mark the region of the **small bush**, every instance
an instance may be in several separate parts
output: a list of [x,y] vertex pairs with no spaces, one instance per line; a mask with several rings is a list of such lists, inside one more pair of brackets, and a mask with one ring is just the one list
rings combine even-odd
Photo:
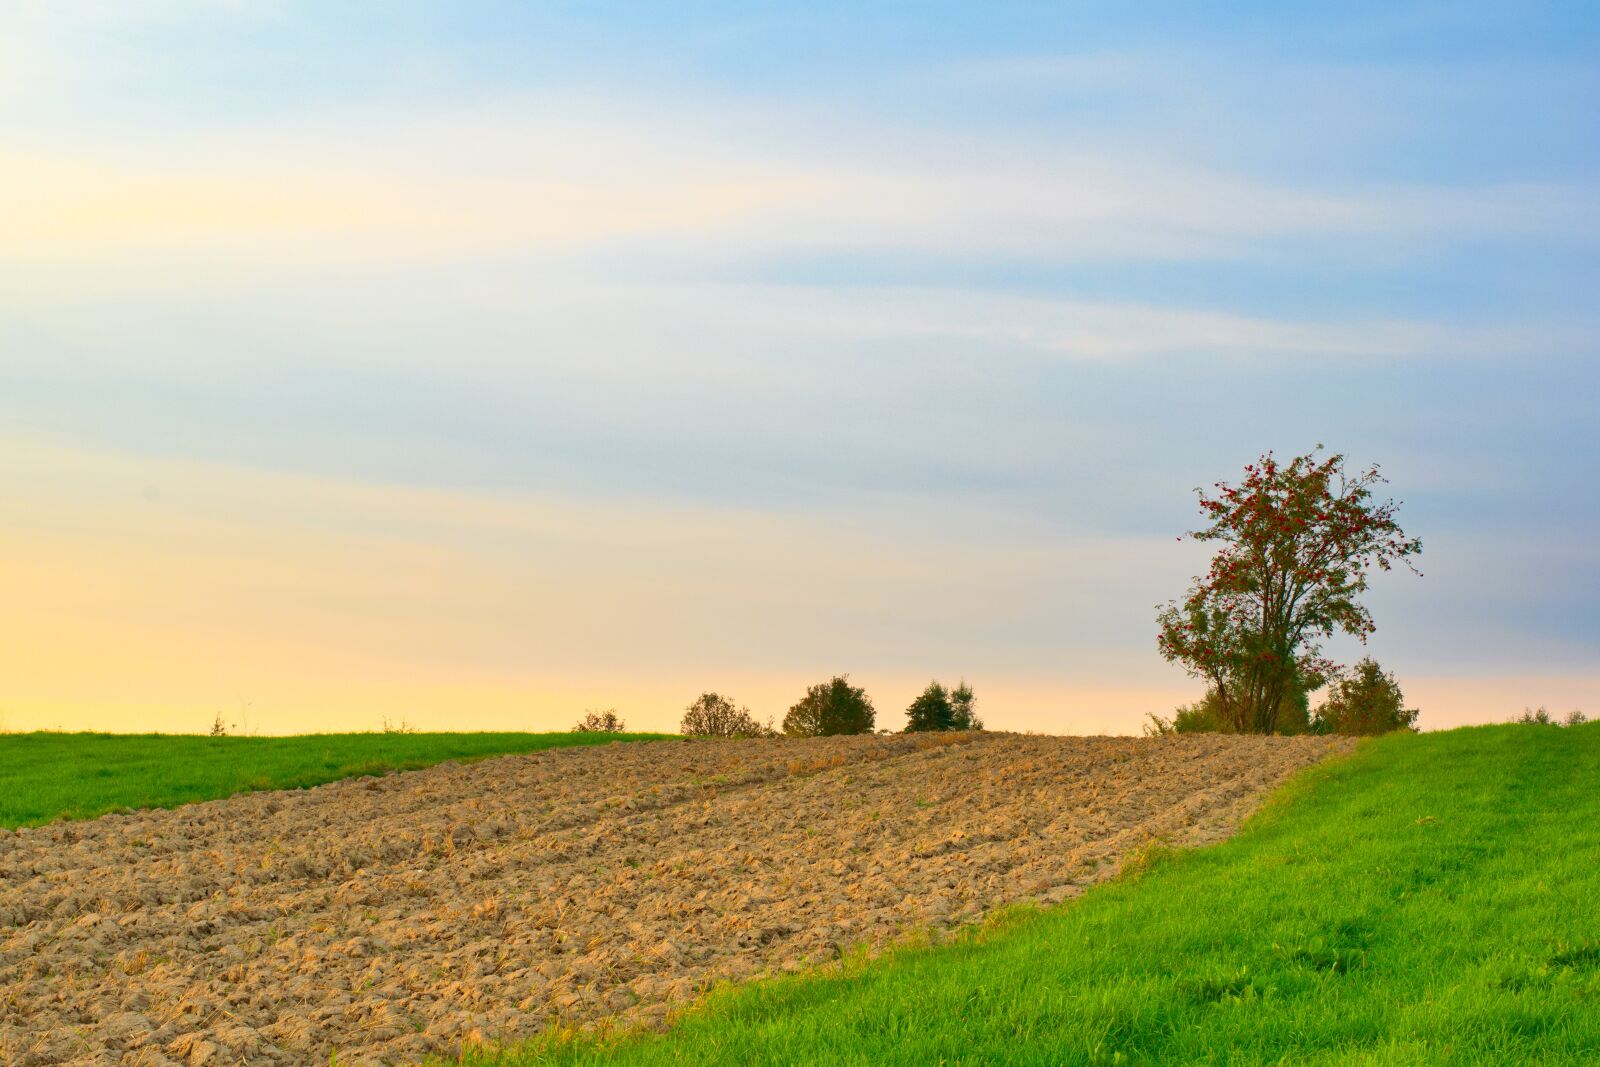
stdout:
[[789,736],[806,737],[872,733],[875,725],[875,711],[863,689],[849,685],[847,675],[838,675],[826,682],[811,686],[801,701],[791,707],[783,723],[783,732]]
[[770,722],[763,724],[756,720],[747,707],[736,707],[731,700],[714,692],[706,692],[687,708],[680,725],[680,731],[683,735],[728,738],[772,737],[778,735]]
[[974,693],[964,680],[954,690],[948,690],[935,679],[908,707],[906,732],[953,731],[982,730],[983,726],[974,711]]
[[572,732],[623,733],[626,729],[626,724],[613,708],[602,712],[587,711],[583,719],[573,726]]
[[1337,682],[1327,700],[1318,708],[1313,725],[1315,732],[1356,736],[1369,736],[1400,730],[1414,730],[1419,713],[1417,709],[1408,709],[1403,706],[1403,695],[1392,673],[1383,671],[1372,658],[1363,658],[1354,671]]
[[1559,720],[1541,705],[1538,709],[1525,708],[1521,714],[1509,720],[1512,724],[1533,725],[1578,726],[1588,721],[1587,716],[1580,710],[1575,709]]

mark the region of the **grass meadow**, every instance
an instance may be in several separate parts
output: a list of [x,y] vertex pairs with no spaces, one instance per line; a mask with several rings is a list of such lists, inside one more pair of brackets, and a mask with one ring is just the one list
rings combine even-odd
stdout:
[[575,745],[604,744],[619,740],[652,740],[674,736],[659,734],[531,733],[361,733],[270,737],[36,732],[0,735],[0,828],[38,825],[62,818],[89,818],[123,808],[169,807],[257,790],[309,787],[344,778],[420,768],[449,760],[461,761]]
[[1370,739],[1352,756],[1312,768],[1278,791],[1238,836],[1214,848],[1181,852],[1153,851],[1120,878],[1063,907],[1014,911],[945,944],[905,946],[875,960],[848,959],[822,972],[720,990],[681,1016],[667,1034],[552,1035],[520,1050],[481,1053],[469,1062],[510,1067],[591,1064],[1295,1064],[1299,1065],[1592,1064],[1600,1061],[1600,723],[1581,727],[1498,726]]

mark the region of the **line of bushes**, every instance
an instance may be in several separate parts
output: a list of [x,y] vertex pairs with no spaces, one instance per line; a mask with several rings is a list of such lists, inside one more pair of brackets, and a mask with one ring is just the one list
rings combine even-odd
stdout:
[[[758,720],[750,709],[715,691],[703,692],[686,710],[679,727],[684,736],[727,738],[808,737],[889,732],[876,730],[874,705],[862,688],[850,684],[848,675],[842,674],[809,687],[803,697],[789,709],[780,727],[769,717],[765,722]],[[983,724],[976,712],[974,691],[964,680],[951,690],[935,679],[908,707],[906,732],[983,730]],[[603,711],[590,711],[572,728],[574,732],[625,732],[626,724],[613,708]]]
[[[767,737],[811,737],[888,732],[876,730],[876,715],[873,703],[862,688],[851,684],[847,675],[841,674],[809,687],[803,697],[789,709],[780,727],[771,718],[761,723],[747,707],[739,706],[722,694],[707,691],[688,707],[680,724],[680,732],[689,736],[736,738]],[[964,680],[952,690],[935,680],[908,706],[906,732],[980,730],[984,727],[976,712],[974,691]]]

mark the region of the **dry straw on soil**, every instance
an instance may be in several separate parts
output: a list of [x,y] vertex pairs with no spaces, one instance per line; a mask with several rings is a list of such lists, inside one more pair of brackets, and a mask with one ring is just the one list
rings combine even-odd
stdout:
[[557,750],[329,785],[0,834],[0,1063],[327,1063],[405,1062],[474,1042],[529,1037],[554,1021],[656,1020],[711,981],[803,967],[858,944],[880,945],[911,929],[962,924],[1010,901],[1059,901],[1114,873],[1120,857],[1157,835],[1176,844],[1201,843],[1229,833],[1265,789],[1331,750],[1329,740],[1204,736],[1140,739],[964,734],[637,744]]

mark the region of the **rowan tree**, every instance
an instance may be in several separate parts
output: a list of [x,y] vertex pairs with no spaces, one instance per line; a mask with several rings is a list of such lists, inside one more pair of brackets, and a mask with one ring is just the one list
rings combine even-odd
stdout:
[[1220,545],[1206,575],[1196,579],[1184,600],[1158,607],[1158,647],[1165,658],[1179,663],[1214,688],[1223,724],[1235,732],[1276,732],[1283,695],[1296,683],[1311,692],[1337,675],[1340,668],[1322,655],[1320,641],[1342,631],[1364,642],[1376,626],[1361,600],[1372,566],[1387,571],[1398,561],[1419,574],[1410,559],[1421,551],[1421,540],[1407,537],[1395,519],[1398,503],[1374,500],[1374,487],[1386,483],[1376,466],[1348,475],[1342,453],[1319,459],[1322,446],[1282,464],[1270,452],[1248,466],[1240,484],[1214,483],[1213,492],[1196,490],[1208,526],[1187,536]]
[[805,697],[790,709],[783,723],[783,732],[790,736],[805,737],[868,733],[873,732],[875,712],[863,689],[849,685],[847,675],[838,675],[826,682],[810,686]]

